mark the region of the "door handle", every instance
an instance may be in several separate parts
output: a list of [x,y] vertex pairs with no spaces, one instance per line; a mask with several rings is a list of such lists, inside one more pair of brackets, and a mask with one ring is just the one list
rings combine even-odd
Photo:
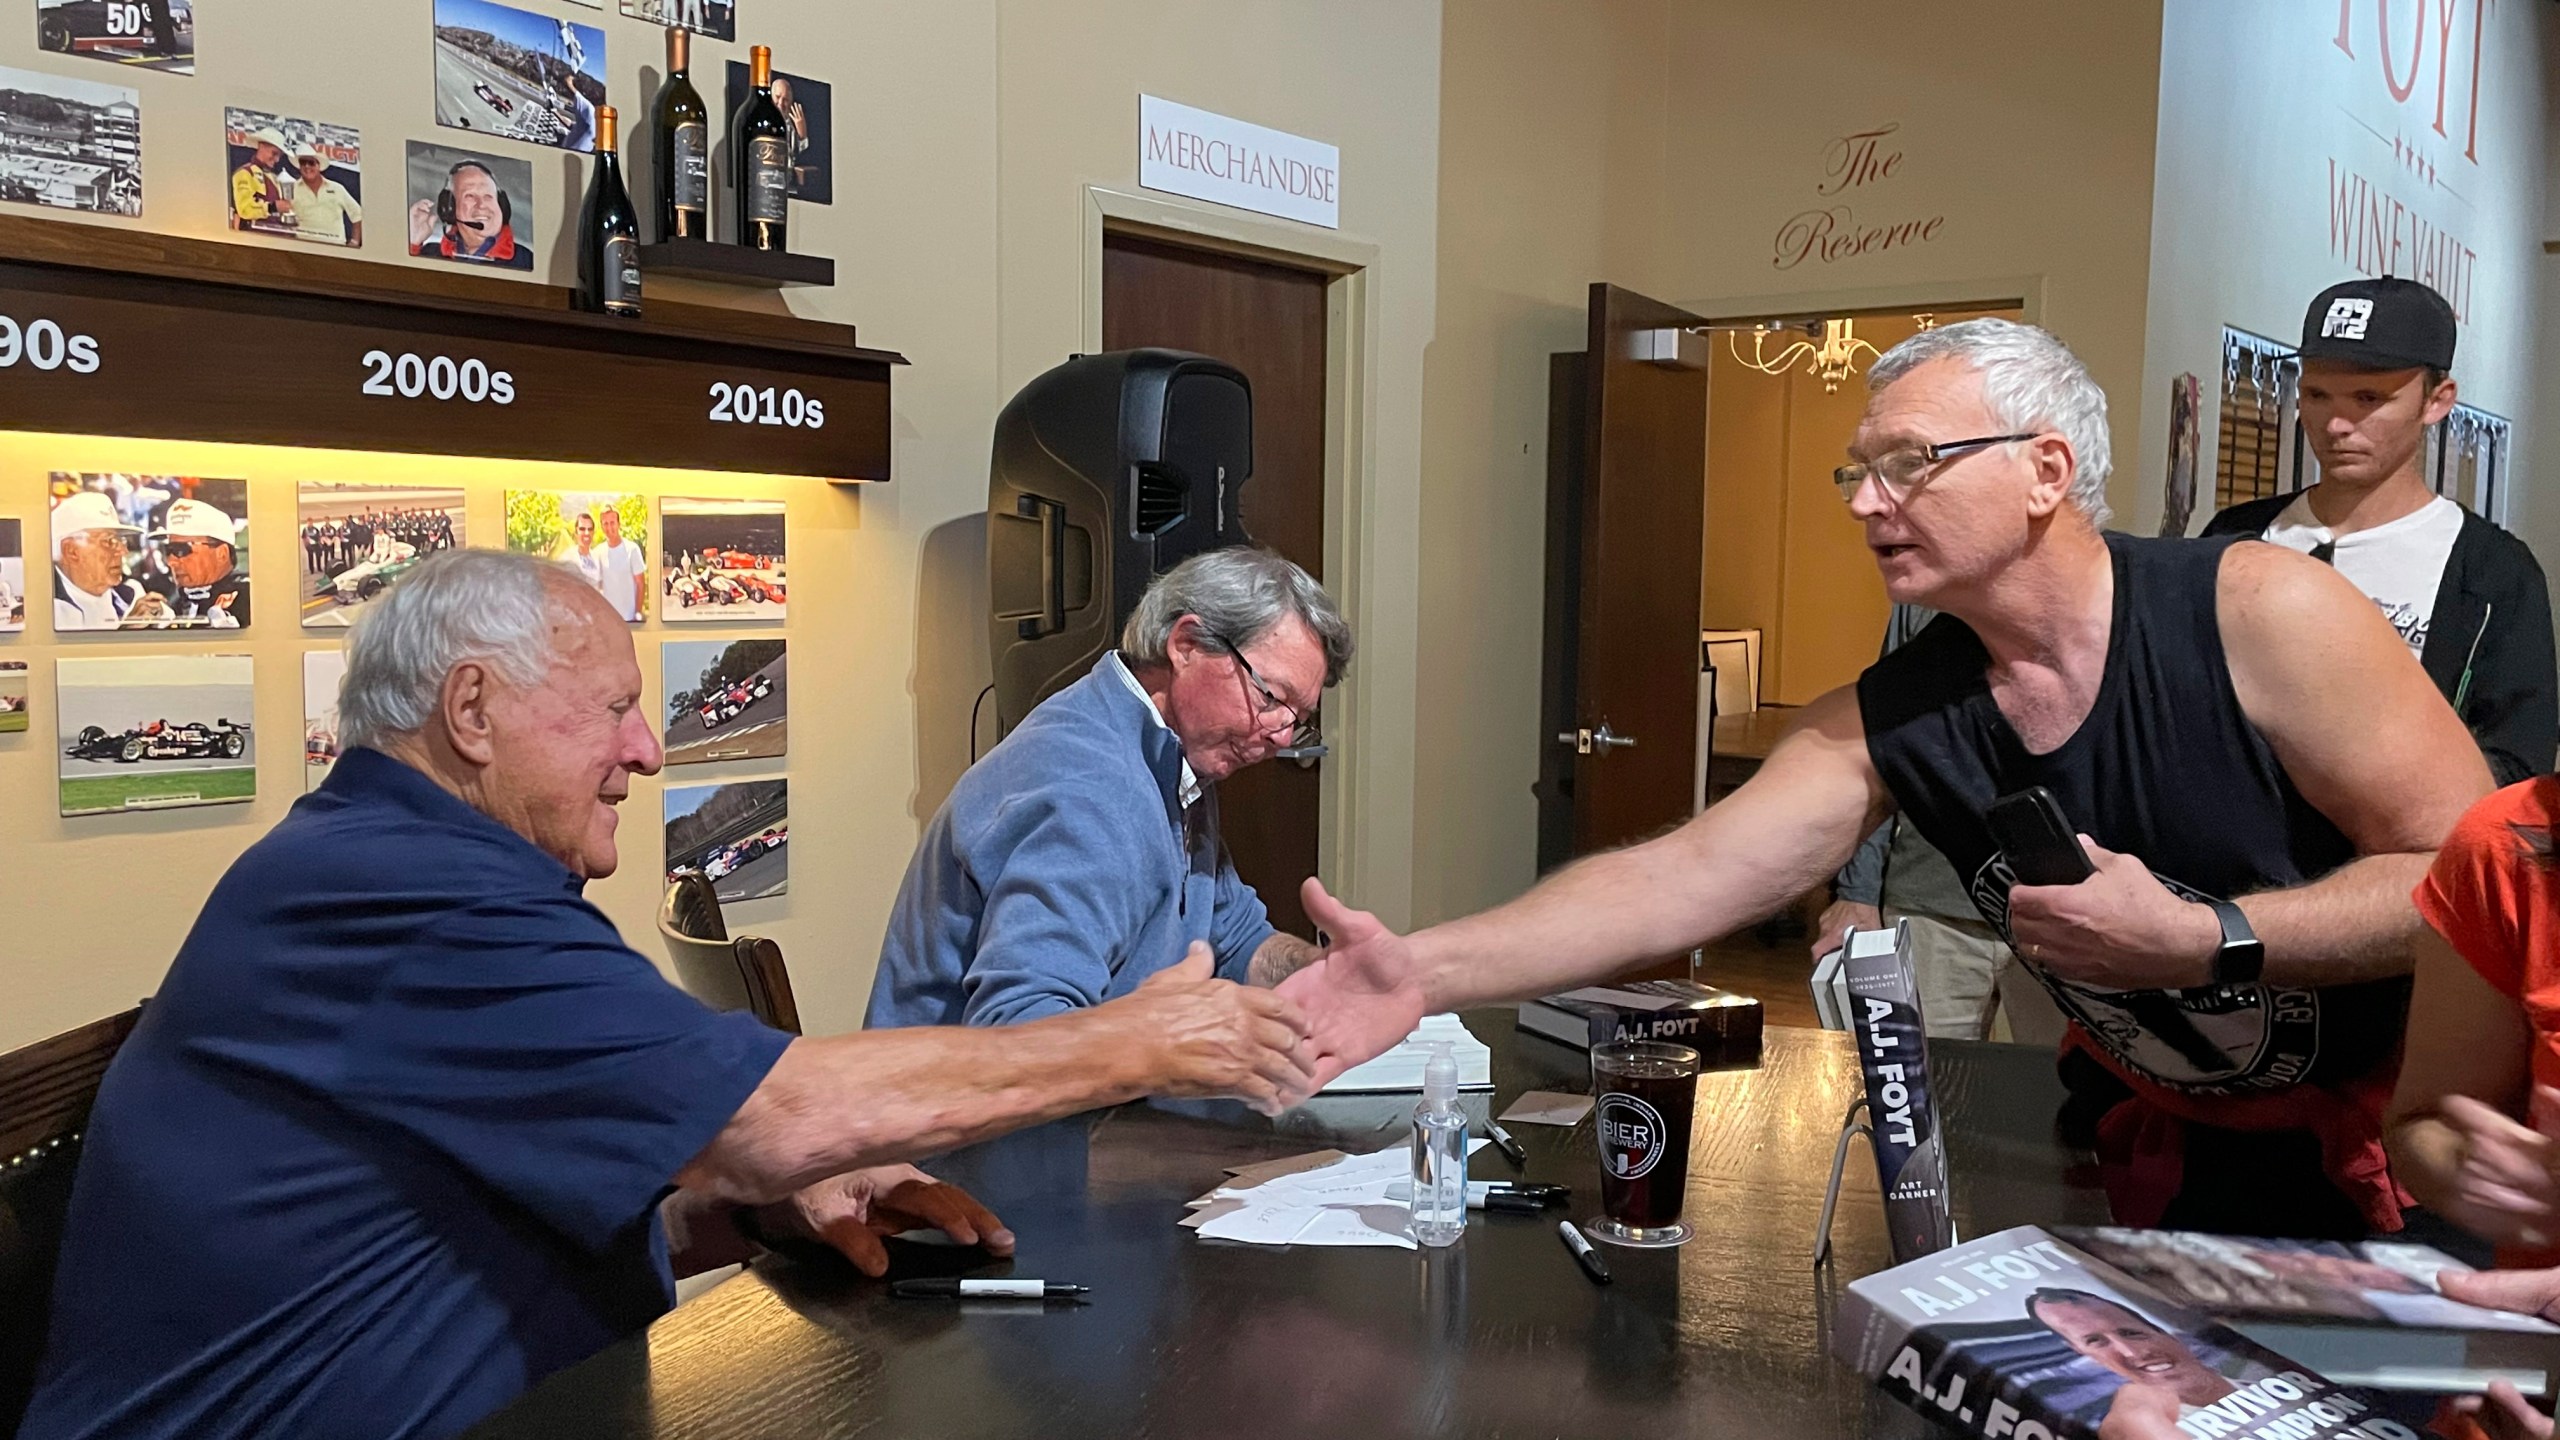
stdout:
[[1581,729],[1559,733],[1556,737],[1557,743],[1573,750],[1580,755],[1604,755],[1613,749],[1632,748],[1638,743],[1634,738],[1615,735],[1605,721],[1596,729]]

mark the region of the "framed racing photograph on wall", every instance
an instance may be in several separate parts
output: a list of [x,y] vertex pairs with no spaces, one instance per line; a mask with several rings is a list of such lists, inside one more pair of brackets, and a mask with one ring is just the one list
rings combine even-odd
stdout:
[[724,42],[733,42],[736,37],[735,0],[620,0],[620,10],[624,16],[671,28],[681,28]]
[[191,0],[36,0],[37,43],[40,50],[60,55],[83,55],[133,68],[188,75],[195,74],[194,6]]
[[141,113],[138,92],[130,88],[0,66],[0,196],[14,203],[130,217],[142,214]]
[[634,493],[526,491],[505,491],[506,549],[551,559],[576,569],[623,619],[636,623],[646,617],[653,587],[648,553],[651,506],[647,496]]
[[723,904],[786,894],[789,835],[786,779],[769,779],[710,785],[669,787],[664,793],[666,876],[671,880],[679,870],[697,870],[709,878]]
[[56,557],[52,623],[55,630],[238,631],[252,623],[248,491],[245,480],[170,475],[53,472],[49,481],[51,552]]
[[307,481],[299,483],[297,571],[301,622],[306,627],[345,627],[390,585],[428,555],[465,544],[465,508],[462,490],[451,488],[352,484]]
[[246,654],[100,655],[56,660],[59,813],[65,817],[249,802],[256,792],[253,661]]
[[786,642],[780,639],[662,641],[663,746],[667,765],[781,757],[786,753],[788,685]]
[[406,143],[407,241],[409,255],[529,273],[537,267],[533,238],[538,229],[533,167],[528,160],[412,141]]
[[28,666],[24,660],[0,659],[0,733],[26,732],[29,728],[28,705]]
[[23,520],[13,517],[0,517],[0,633],[24,630],[26,610],[26,582],[23,555]]
[[229,223],[233,230],[348,248],[363,246],[362,147],[358,129],[230,106],[224,117]]
[[[606,34],[598,27],[480,0],[434,0],[434,108],[437,125],[591,154],[597,144],[597,108],[607,104]],[[637,114],[625,118],[629,132],[638,131]]]
[[787,611],[786,509],[780,500],[665,497],[661,502],[659,586],[662,618],[668,622],[713,623],[786,619]]
[[341,647],[306,652],[303,658],[303,704],[305,720],[304,791],[314,790],[326,779],[341,751],[338,739],[338,698],[346,667],[345,653]]

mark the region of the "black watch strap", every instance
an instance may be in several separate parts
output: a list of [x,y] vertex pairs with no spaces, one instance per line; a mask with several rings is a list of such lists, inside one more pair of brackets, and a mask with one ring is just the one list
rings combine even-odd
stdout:
[[2236,903],[2226,900],[2209,901],[2221,927],[2222,939],[2212,960],[2211,979],[2217,985],[2255,984],[2263,974],[2265,955],[2263,942],[2257,937],[2245,914]]

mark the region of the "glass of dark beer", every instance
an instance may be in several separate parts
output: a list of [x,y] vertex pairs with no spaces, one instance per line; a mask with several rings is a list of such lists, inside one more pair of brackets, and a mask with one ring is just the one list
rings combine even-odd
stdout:
[[1693,1230],[1681,1221],[1700,1056],[1693,1048],[1661,1042],[1628,1042],[1595,1046],[1591,1052],[1595,1124],[1600,1152],[1603,1216],[1586,1223],[1585,1230],[1597,1239],[1634,1247],[1675,1247],[1690,1238]]

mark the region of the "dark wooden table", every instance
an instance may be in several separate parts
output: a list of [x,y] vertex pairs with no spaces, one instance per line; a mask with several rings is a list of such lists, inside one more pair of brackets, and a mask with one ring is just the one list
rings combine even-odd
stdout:
[[[545,1382],[474,1436],[825,1437],[1610,1437],[1900,1437],[1930,1432],[1826,1356],[1826,1325],[1841,1285],[1889,1263],[1871,1158],[1854,1150],[1828,1271],[1810,1268],[1810,1246],[1838,1120],[1860,1082],[1844,1034],[1771,1028],[1761,1068],[1702,1077],[1686,1212],[1700,1236],[1677,1251],[1605,1249],[1617,1283],[1588,1283],[1557,1240],[1555,1217],[1597,1210],[1597,1164],[1592,1128],[1512,1127],[1529,1152],[1528,1176],[1575,1186],[1573,1208],[1541,1218],[1481,1214],[1452,1250],[1267,1248],[1201,1240],[1178,1225],[1184,1202],[1220,1181],[1222,1167],[1330,1146],[1363,1152],[1403,1140],[1412,1096],[1322,1098],[1273,1121],[1234,1105],[1159,1102],[1103,1111],[973,1148],[933,1167],[993,1204],[1020,1237],[1016,1263],[977,1269],[1093,1285],[1090,1306],[897,1301],[844,1266],[771,1257],[636,1336]],[[2034,1222],[2104,1222],[2093,1170],[2049,1137],[2058,1091],[2049,1051],[1939,1041],[1932,1045],[1963,1235]],[[1526,1089],[1588,1090],[1582,1052],[1514,1031],[1507,1009],[1467,1017],[1495,1054],[1496,1112]],[[901,1246],[921,1272],[978,1256]],[[1491,1146],[1473,1162],[1478,1179],[1516,1174]]]

